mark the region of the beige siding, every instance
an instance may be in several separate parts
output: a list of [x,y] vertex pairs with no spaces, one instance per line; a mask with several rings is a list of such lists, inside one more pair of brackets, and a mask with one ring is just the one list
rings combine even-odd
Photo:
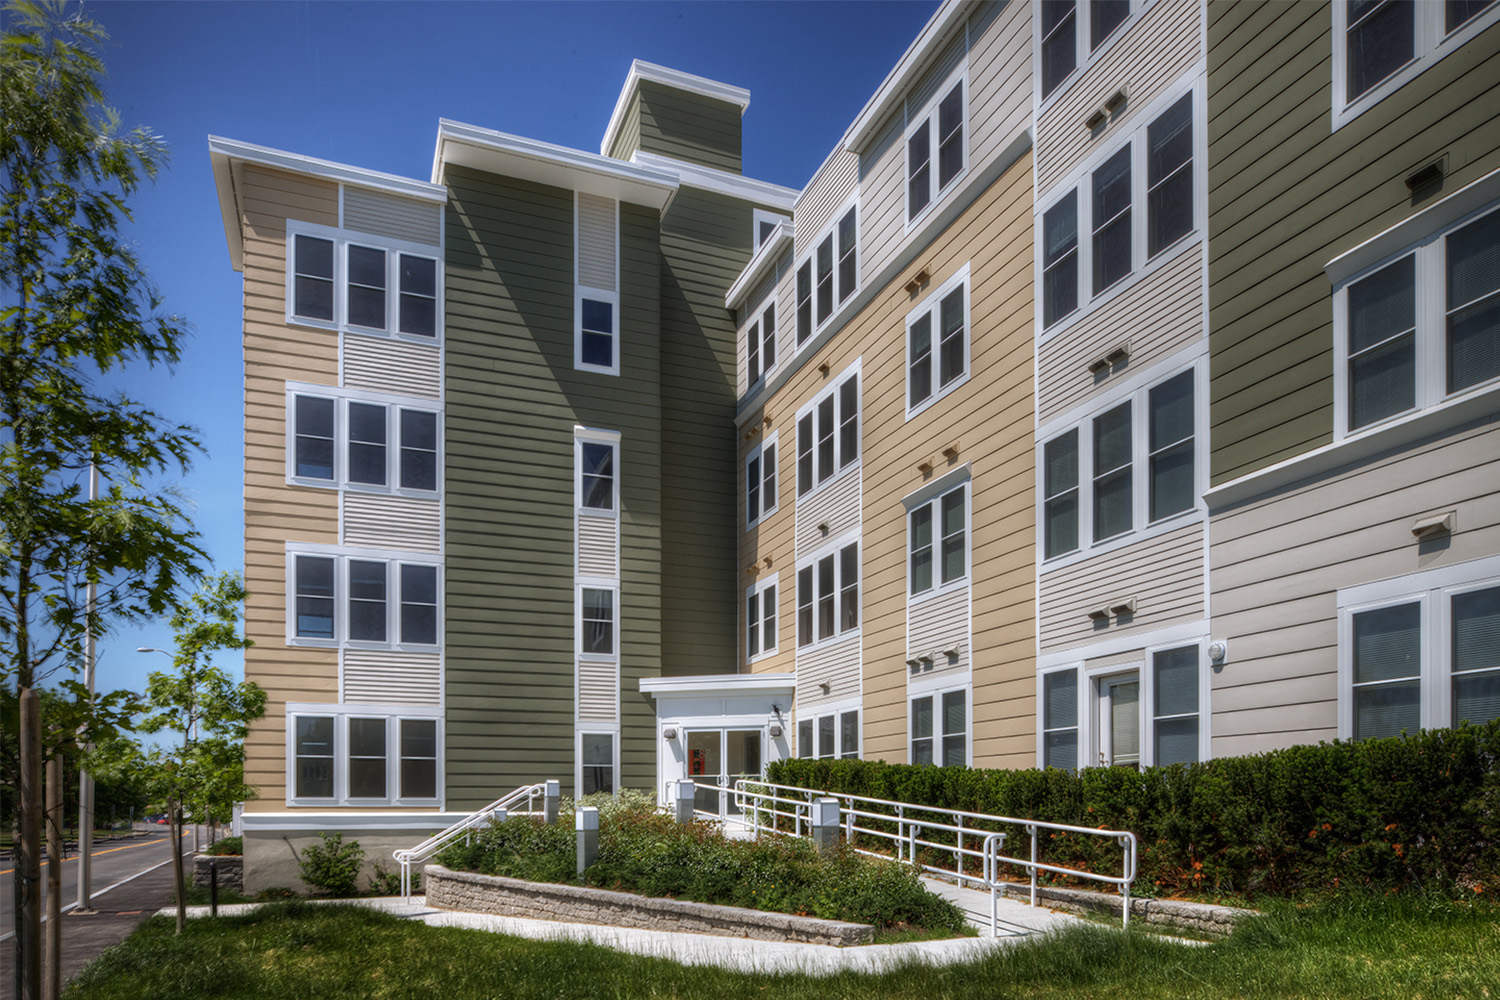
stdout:
[[[795,667],[795,458],[793,454],[795,437],[793,411],[787,410],[784,416],[767,427],[764,420],[771,418],[771,411],[760,411],[759,418],[739,436],[737,522],[740,527],[739,565],[741,569],[737,648],[739,657],[744,657],[745,613],[744,590],[770,574],[778,574],[777,614],[778,653],[758,660],[749,668],[756,672],[791,672]],[[768,434],[779,431],[776,453],[778,502],[777,510],[747,530],[745,512],[744,461],[750,450],[762,444]],[[752,427],[765,433],[747,433]]]
[[441,552],[441,503],[438,499],[345,491],[340,494],[342,506],[342,544],[366,547],[424,552]]
[[[1115,385],[1123,373],[1141,371],[1203,336],[1206,307],[1203,298],[1202,243],[1194,240],[1175,257],[1131,285],[1100,308],[1066,328],[1045,338],[1039,345],[1038,376],[1039,421],[1045,423]],[[1130,363],[1115,377],[1096,378],[1089,365],[1128,343]]]
[[577,717],[579,721],[598,722],[617,722],[619,718],[619,700],[618,667],[616,663],[581,661],[577,667]]
[[343,382],[344,386],[428,398],[439,398],[441,394],[441,352],[437,344],[425,344],[349,332],[344,338],[343,353]]
[[577,196],[577,252],[578,284],[607,291],[615,291],[617,262],[616,204],[613,200],[579,192]]
[[[1211,524],[1214,636],[1229,640],[1229,664],[1213,676],[1213,754],[1251,753],[1337,736],[1337,590],[1500,554],[1500,427],[1493,418],[1462,431],[1317,480],[1297,485],[1215,515]],[[1449,538],[1424,543],[1411,536],[1411,525],[1418,517],[1454,510],[1458,529]]]
[[[1204,617],[1204,525],[1193,524],[1041,575],[1038,616],[1043,653],[1078,646],[1132,632],[1147,631]],[[1135,598],[1138,606],[1132,619],[1124,624],[1112,616],[1105,627],[1089,617],[1090,610]]]
[[441,655],[436,653],[362,650],[347,649],[342,652],[342,701],[346,703],[441,705]]
[[[807,498],[796,502],[797,550],[799,557],[815,550],[827,542],[857,529],[860,523],[861,485],[860,467],[856,466],[849,469]],[[785,490],[795,496],[796,483],[795,440],[795,426],[794,422],[789,456],[788,470],[792,478],[785,484]]]
[[[966,670],[970,663],[971,638],[969,632],[969,588],[962,587],[928,599],[910,604],[908,608],[908,659],[932,656],[935,670],[949,669]],[[953,658],[945,656],[944,651],[957,649],[958,655]]]
[[[1063,85],[1037,121],[1037,188],[1045,198],[1052,186],[1087,157],[1097,145],[1129,129],[1141,110],[1202,58],[1200,0],[1158,0],[1079,77]],[[1129,98],[1125,107],[1096,138],[1083,123],[1122,87]]]
[[[858,187],[858,156],[839,147],[832,154],[809,183],[796,203],[794,210],[795,229],[794,248],[798,260],[814,249],[813,240],[834,221],[835,215],[845,204]],[[865,272],[861,262],[861,276]]]
[[437,247],[441,242],[441,229],[442,205],[416,201],[381,192],[346,186],[343,197],[343,224],[346,229],[409,242]]
[[[814,650],[799,653],[797,657],[797,679],[796,702],[799,712],[806,713],[819,704],[851,698],[860,694],[860,641],[858,635],[850,638],[831,642]],[[826,694],[821,685],[826,683],[830,687]]]
[[582,576],[614,577],[619,575],[619,557],[618,522],[613,518],[579,515],[577,519],[577,573]]

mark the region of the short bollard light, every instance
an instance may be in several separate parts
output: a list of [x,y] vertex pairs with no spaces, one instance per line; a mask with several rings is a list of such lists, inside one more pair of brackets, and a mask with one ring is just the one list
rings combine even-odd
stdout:
[[811,804],[811,816],[812,838],[815,847],[820,854],[829,854],[836,850],[838,842],[840,817],[839,801],[835,798],[825,797],[814,800]]
[[575,811],[575,828],[577,836],[577,871],[580,875],[597,860],[599,849],[599,817],[597,807],[581,807]]
[[210,882],[210,916],[216,918],[218,914],[218,877],[217,862],[216,858],[210,858],[209,864]]
[[555,825],[559,817],[560,789],[560,781],[555,779],[545,781],[544,800],[544,820],[547,825]]
[[676,782],[674,786],[675,797],[674,808],[674,813],[676,821],[681,824],[691,823],[694,817],[696,786],[690,779],[684,779]]

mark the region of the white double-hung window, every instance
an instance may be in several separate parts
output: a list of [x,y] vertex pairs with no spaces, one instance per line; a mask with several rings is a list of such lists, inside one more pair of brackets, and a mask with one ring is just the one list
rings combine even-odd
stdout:
[[969,762],[969,690],[966,686],[927,694],[909,699],[909,762],[917,765],[966,766]]
[[967,481],[909,509],[908,514],[908,544],[909,594],[914,598],[946,589],[968,580],[968,495],[969,485]]
[[747,527],[752,527],[764,518],[775,512],[778,506],[777,460],[778,454],[778,435],[774,432],[748,453],[745,464],[746,514]]
[[813,240],[813,250],[799,265],[796,272],[795,298],[796,343],[799,348],[827,323],[841,305],[848,301],[858,288],[858,205],[850,204],[836,217],[836,221]]
[[430,649],[441,644],[441,560],[433,554],[392,552],[323,545],[287,543],[287,644],[333,647]]
[[287,383],[287,481],[296,485],[428,494],[439,490],[441,470],[441,414],[429,401],[306,383]]
[[442,323],[442,260],[441,249],[289,220],[287,224],[287,297],[286,316],[288,323],[432,340],[440,336]]
[[752,319],[745,332],[747,353],[747,391],[754,388],[762,378],[771,374],[776,366],[776,312],[774,298]]
[[834,639],[847,637],[858,630],[860,622],[859,579],[860,575],[859,542],[855,539],[834,543],[805,559],[798,565],[796,589],[797,623],[797,643],[799,648]]
[[758,581],[746,590],[746,633],[746,660],[748,662],[776,653],[778,646],[778,620],[779,574],[773,574]]
[[797,418],[797,496],[799,500],[857,463],[860,455],[860,399],[858,366],[854,366],[799,411]]
[[799,713],[797,751],[799,758],[859,758],[860,716],[858,707],[825,711],[811,708],[806,716]]
[[[1044,102],[1080,66],[1087,65],[1094,53],[1109,40],[1132,14],[1132,0],[1041,0],[1037,29],[1037,51],[1040,96]],[[1144,6],[1145,0],[1135,0],[1135,7]]]
[[920,217],[951,188],[967,169],[966,114],[966,66],[937,90],[936,96],[924,107],[908,108],[906,141],[907,219],[909,225]]
[[287,705],[287,805],[439,805],[442,769],[442,708],[426,706],[338,705],[291,703]]
[[969,264],[965,266],[924,299],[906,318],[907,414],[908,420],[968,380],[970,335],[969,330]]
[[620,373],[620,314],[618,232],[618,203],[612,199],[575,192],[575,369],[613,375]]

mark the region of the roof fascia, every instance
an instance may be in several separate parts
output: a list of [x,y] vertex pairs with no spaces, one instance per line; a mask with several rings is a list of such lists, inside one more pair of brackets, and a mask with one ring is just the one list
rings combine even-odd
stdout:
[[930,61],[950,38],[955,28],[962,25],[968,13],[969,4],[964,0],[945,0],[851,124],[840,143],[840,147],[857,154],[866,146],[875,131]]
[[632,155],[630,162],[645,168],[675,175],[680,185],[709,191],[790,213],[801,194],[799,190],[726,171],[639,150]]

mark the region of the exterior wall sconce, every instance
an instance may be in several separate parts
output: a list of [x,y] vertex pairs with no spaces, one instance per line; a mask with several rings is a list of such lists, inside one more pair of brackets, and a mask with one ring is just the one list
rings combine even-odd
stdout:
[[781,738],[783,734],[782,726],[778,723],[772,722],[768,728],[768,735],[774,739]]
[[676,740],[677,734],[676,727],[665,727],[662,733],[664,739],[668,741]]
[[1207,650],[1208,656],[1211,662],[1218,664],[1224,662],[1227,657],[1227,641],[1221,640],[1216,640],[1209,643]]

